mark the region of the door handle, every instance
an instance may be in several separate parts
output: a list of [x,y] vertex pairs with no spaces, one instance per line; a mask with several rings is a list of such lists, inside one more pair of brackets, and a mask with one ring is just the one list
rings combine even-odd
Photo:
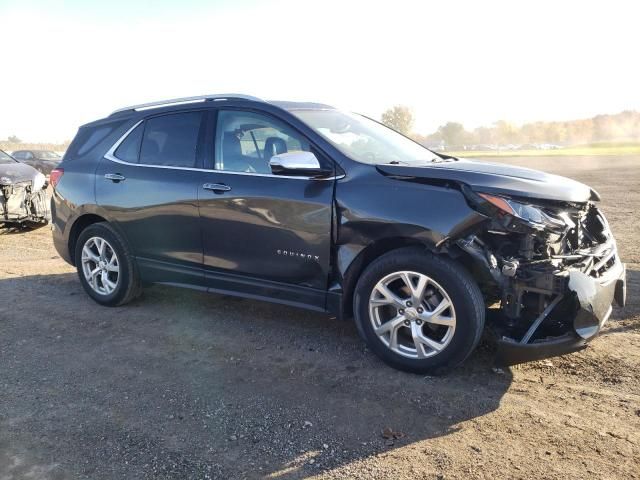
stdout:
[[203,189],[204,189],[219,193],[226,192],[231,190],[231,187],[225,184],[215,183],[207,183],[203,184]]
[[104,175],[105,179],[107,179],[112,181],[116,183],[121,181],[125,181],[126,177],[120,174],[114,173],[108,173]]

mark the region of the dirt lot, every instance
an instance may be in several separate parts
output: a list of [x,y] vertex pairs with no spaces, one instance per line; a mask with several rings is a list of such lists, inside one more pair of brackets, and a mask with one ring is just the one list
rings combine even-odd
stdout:
[[[489,347],[485,345],[463,366],[447,377],[433,378],[401,373],[386,367],[364,348],[352,324],[293,308],[164,287],[153,287],[130,306],[111,310],[94,304],[82,291],[74,271],[55,254],[48,229],[0,236],[0,479],[271,478],[275,479],[320,478],[468,479],[473,478],[640,478],[640,158],[634,157],[512,159],[508,161],[574,177],[598,188],[629,270],[629,306],[616,310],[603,335],[580,353],[494,372]],[[402,438],[387,440],[381,433],[388,428]]]

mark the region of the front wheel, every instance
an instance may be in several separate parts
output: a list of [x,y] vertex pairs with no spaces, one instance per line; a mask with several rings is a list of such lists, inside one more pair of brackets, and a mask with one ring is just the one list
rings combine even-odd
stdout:
[[76,243],[75,262],[81,284],[89,296],[98,303],[107,306],[118,306],[129,302],[140,294],[140,284],[134,260],[127,248],[125,242],[121,237],[109,224],[100,222],[90,225],[81,232]]
[[372,350],[386,363],[398,369],[418,373],[436,373],[454,367],[466,359],[479,342],[484,325],[485,306],[482,295],[477,285],[466,270],[451,260],[412,247],[389,252],[375,261],[364,271],[357,284],[354,299],[355,320],[360,334]]

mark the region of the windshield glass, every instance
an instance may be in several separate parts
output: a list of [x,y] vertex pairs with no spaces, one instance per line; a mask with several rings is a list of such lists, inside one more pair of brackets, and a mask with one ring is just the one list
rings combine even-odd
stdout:
[[325,138],[346,155],[357,161],[373,165],[395,163],[410,165],[424,164],[426,162],[441,161],[442,159],[426,148],[391,129],[361,115],[343,112],[338,110],[294,110],[290,113],[295,115]]
[[61,157],[56,153],[51,151],[39,151],[35,152],[37,158],[47,160],[60,160]]
[[0,164],[4,164],[15,163],[16,161],[10,156],[4,152],[5,151],[0,150]]

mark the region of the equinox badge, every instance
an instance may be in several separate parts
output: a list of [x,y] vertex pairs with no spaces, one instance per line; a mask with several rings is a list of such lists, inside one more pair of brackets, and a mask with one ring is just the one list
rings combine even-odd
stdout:
[[278,255],[293,257],[310,260],[314,260],[318,261],[319,260],[319,256],[315,255],[307,254],[299,252],[295,252],[291,251],[278,249],[277,252]]

